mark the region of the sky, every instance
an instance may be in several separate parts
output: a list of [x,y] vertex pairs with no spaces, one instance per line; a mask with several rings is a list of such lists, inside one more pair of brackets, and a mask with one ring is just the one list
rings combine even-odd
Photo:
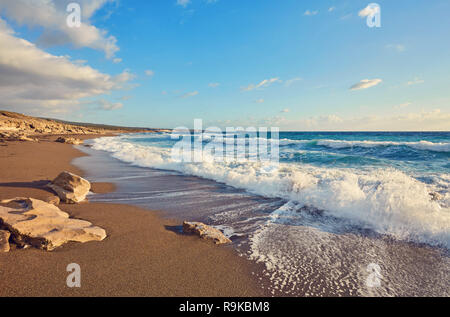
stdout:
[[[370,1],[347,0],[147,0],[0,0],[0,108],[36,116],[56,118],[72,121],[159,128],[192,127],[195,119],[202,119],[204,127],[277,127],[286,131],[308,131],[321,130],[348,131],[411,130],[415,131],[450,130],[450,2],[446,0],[378,0],[379,12],[371,11]],[[79,27],[69,26],[67,5],[74,2],[81,8],[81,23]],[[366,20],[371,13],[379,13],[381,25],[370,28]]]

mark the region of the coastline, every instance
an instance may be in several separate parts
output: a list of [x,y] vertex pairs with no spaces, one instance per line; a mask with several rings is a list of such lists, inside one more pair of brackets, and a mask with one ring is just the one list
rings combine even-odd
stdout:
[[[93,149],[83,146],[82,151],[91,155],[74,160],[75,165],[85,169],[91,181],[113,182],[117,184],[116,192],[93,196],[92,201],[130,204],[134,206],[165,211],[163,216],[200,221],[213,225],[227,232],[239,254],[256,264],[254,272],[265,292],[272,296],[437,296],[448,293],[449,260],[447,249],[406,239],[396,239],[392,235],[379,233],[374,229],[313,210],[304,209],[301,204],[252,192],[217,180],[210,176],[202,177],[197,173],[172,168],[164,169],[165,160],[158,160],[158,147],[159,137],[147,137],[121,136],[122,142],[114,142],[117,138],[95,139]],[[376,288],[367,283],[373,264],[380,268],[382,283]],[[391,197],[409,193],[388,186],[383,193]],[[427,190],[419,201],[428,201]],[[357,215],[368,211],[361,207]],[[331,184],[340,185],[334,178]],[[387,210],[379,209],[382,216]],[[311,195],[320,192],[318,187]],[[376,177],[383,183],[386,179]],[[132,146],[133,141],[137,143],[136,147]],[[218,174],[222,171],[218,165]]]
[[[70,243],[50,253],[35,249],[16,250],[0,255],[0,272],[3,286],[0,290],[0,296],[199,296],[236,296],[243,297],[264,295],[258,287],[255,279],[252,275],[250,263],[236,254],[231,248],[215,246],[196,237],[182,236],[173,229],[181,224],[177,221],[163,218],[160,213],[124,204],[96,203],[87,202],[76,205],[61,204],[59,207],[73,217],[87,220],[106,229],[108,236],[103,242]],[[0,200],[21,196],[43,199],[53,194],[42,188],[45,181],[53,179],[61,171],[66,170],[83,176],[83,171],[71,164],[72,160],[85,154],[70,145],[52,142],[57,136],[41,138],[39,143],[31,142],[10,142],[1,145],[0,164]],[[66,286],[66,266],[71,263],[78,263],[81,268],[81,288],[72,289]],[[93,191],[102,193],[114,190],[114,185],[109,183],[93,183]],[[75,136],[84,139],[99,137],[95,135]]]

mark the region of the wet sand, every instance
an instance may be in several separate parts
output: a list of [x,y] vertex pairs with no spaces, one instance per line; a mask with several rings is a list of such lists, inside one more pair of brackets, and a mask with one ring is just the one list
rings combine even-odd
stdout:
[[[46,252],[34,249],[18,250],[14,249],[8,253],[0,254],[0,296],[263,296],[251,272],[250,262],[236,255],[232,247],[218,247],[195,237],[182,235],[178,230],[181,222],[160,217],[162,213],[122,204],[83,203],[76,205],[61,204],[59,207],[73,217],[87,220],[107,231],[108,236],[103,242],[70,243],[52,252]],[[85,155],[70,145],[52,142],[55,136],[37,143],[27,142],[0,143],[0,200],[21,196],[43,199],[54,194],[42,187],[64,170],[83,175],[82,171],[70,164],[73,159]],[[67,288],[66,281],[68,274],[65,269],[69,263],[78,263],[81,268],[81,288]],[[114,185],[107,183],[95,183],[92,190],[97,193],[105,193],[114,189]]]
[[[114,192],[93,196],[91,201],[129,204],[137,207],[164,210],[164,216],[205,222],[220,228],[230,236],[237,251],[252,263],[259,284],[270,296],[449,296],[450,263],[447,251],[441,248],[394,239],[387,235],[378,234],[374,231],[354,224],[343,219],[335,218],[323,212],[277,198],[262,197],[218,182],[172,171],[155,169],[128,164],[113,157],[109,153],[84,147],[80,149],[90,155],[74,159],[73,164],[82,168],[91,181],[114,182],[118,189]],[[377,277],[381,284],[371,283],[373,276],[373,265],[379,268]]]

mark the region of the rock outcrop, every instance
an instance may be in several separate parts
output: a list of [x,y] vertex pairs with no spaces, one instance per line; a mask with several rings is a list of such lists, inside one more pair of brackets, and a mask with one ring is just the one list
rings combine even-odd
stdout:
[[126,133],[137,132],[158,132],[163,130],[158,129],[136,128],[129,127],[131,128],[92,124],[66,122],[58,120],[38,118],[12,112],[0,110],[0,140],[9,141],[14,141],[18,140],[27,141],[34,140],[31,138],[35,136],[56,135],[89,135],[96,134],[100,135],[105,134]]
[[18,132],[0,132],[0,139],[6,141],[15,141],[32,142],[36,142],[37,140],[26,135],[22,133]]
[[78,138],[68,137],[58,137],[55,142],[64,143],[74,145],[78,145],[83,144],[83,140],[77,139]]
[[20,247],[25,247],[29,245],[45,250],[50,251],[70,241],[75,242],[101,241],[106,238],[106,233],[104,229],[93,225],[87,221],[76,219],[71,219],[68,214],[62,211],[57,207],[46,202],[30,198],[14,198],[16,199],[2,201],[1,204],[7,204],[16,203],[22,204],[20,208],[0,206],[0,229],[7,229],[11,234],[11,240]]
[[73,204],[81,202],[85,200],[86,196],[89,192],[91,187],[90,182],[74,174],[65,171],[60,174],[47,186],[53,190],[57,194],[61,200],[66,203]]
[[190,233],[198,235],[201,238],[205,240],[210,240],[217,244],[224,244],[231,243],[231,240],[224,235],[221,231],[217,229],[200,222],[186,222],[186,220],[183,224],[183,231],[186,233]]
[[438,201],[443,199],[444,198],[443,195],[439,194],[441,193],[435,192],[430,192],[429,194],[431,198],[432,201]]
[[4,230],[0,230],[0,253],[2,253],[9,252],[10,248],[9,242],[10,232]]

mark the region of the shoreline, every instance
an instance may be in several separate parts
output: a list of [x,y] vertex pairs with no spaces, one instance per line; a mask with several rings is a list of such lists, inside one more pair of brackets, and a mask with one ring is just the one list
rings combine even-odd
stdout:
[[[143,150],[139,144],[135,149],[127,145],[122,148],[120,143],[97,140],[102,145],[99,152],[86,148],[81,150],[91,155],[76,160],[75,165],[85,168],[92,180],[113,181],[119,185],[116,192],[94,197],[95,201],[121,203],[161,210],[176,218],[185,217],[217,226],[228,231],[238,252],[251,262],[263,266],[262,270],[253,270],[267,293],[273,296],[432,296],[448,294],[447,282],[450,265],[447,249],[399,238],[353,223],[347,219],[334,218],[327,214],[305,209],[299,205],[280,199],[274,200],[217,181],[212,178],[203,178],[196,173],[179,172],[175,169],[168,170],[155,168],[159,161],[152,156],[160,153],[153,146]],[[371,287],[367,282],[373,264],[380,268],[383,281],[379,287]],[[387,188],[385,192],[389,197],[398,195],[398,191]],[[281,221],[272,221],[274,215]],[[152,136],[148,141],[151,146]],[[422,198],[427,201],[427,196]]]
[[[76,205],[59,204],[60,209],[69,213],[71,217],[84,219],[107,230],[108,237],[103,242],[69,243],[51,252],[47,252],[35,249],[15,250],[0,255],[2,286],[0,296],[199,296],[237,296],[241,297],[264,296],[251,272],[251,264],[246,260],[238,256],[233,249],[226,247],[219,247],[192,236],[180,235],[175,229],[180,225],[179,221],[163,218],[159,212],[122,204],[98,203],[87,202]],[[0,166],[0,199],[6,199],[22,196],[43,199],[54,194],[42,188],[43,182],[53,179],[60,171],[67,170],[83,177],[84,172],[72,164],[73,159],[87,155],[72,146],[53,142],[56,136],[40,138],[40,142],[10,142],[1,145]],[[67,277],[66,266],[71,263],[80,263],[82,277],[81,288],[77,289],[68,288],[65,282]],[[110,183],[93,183],[93,192],[104,193],[113,190],[115,185]],[[73,136],[88,139],[99,137],[98,135]]]

